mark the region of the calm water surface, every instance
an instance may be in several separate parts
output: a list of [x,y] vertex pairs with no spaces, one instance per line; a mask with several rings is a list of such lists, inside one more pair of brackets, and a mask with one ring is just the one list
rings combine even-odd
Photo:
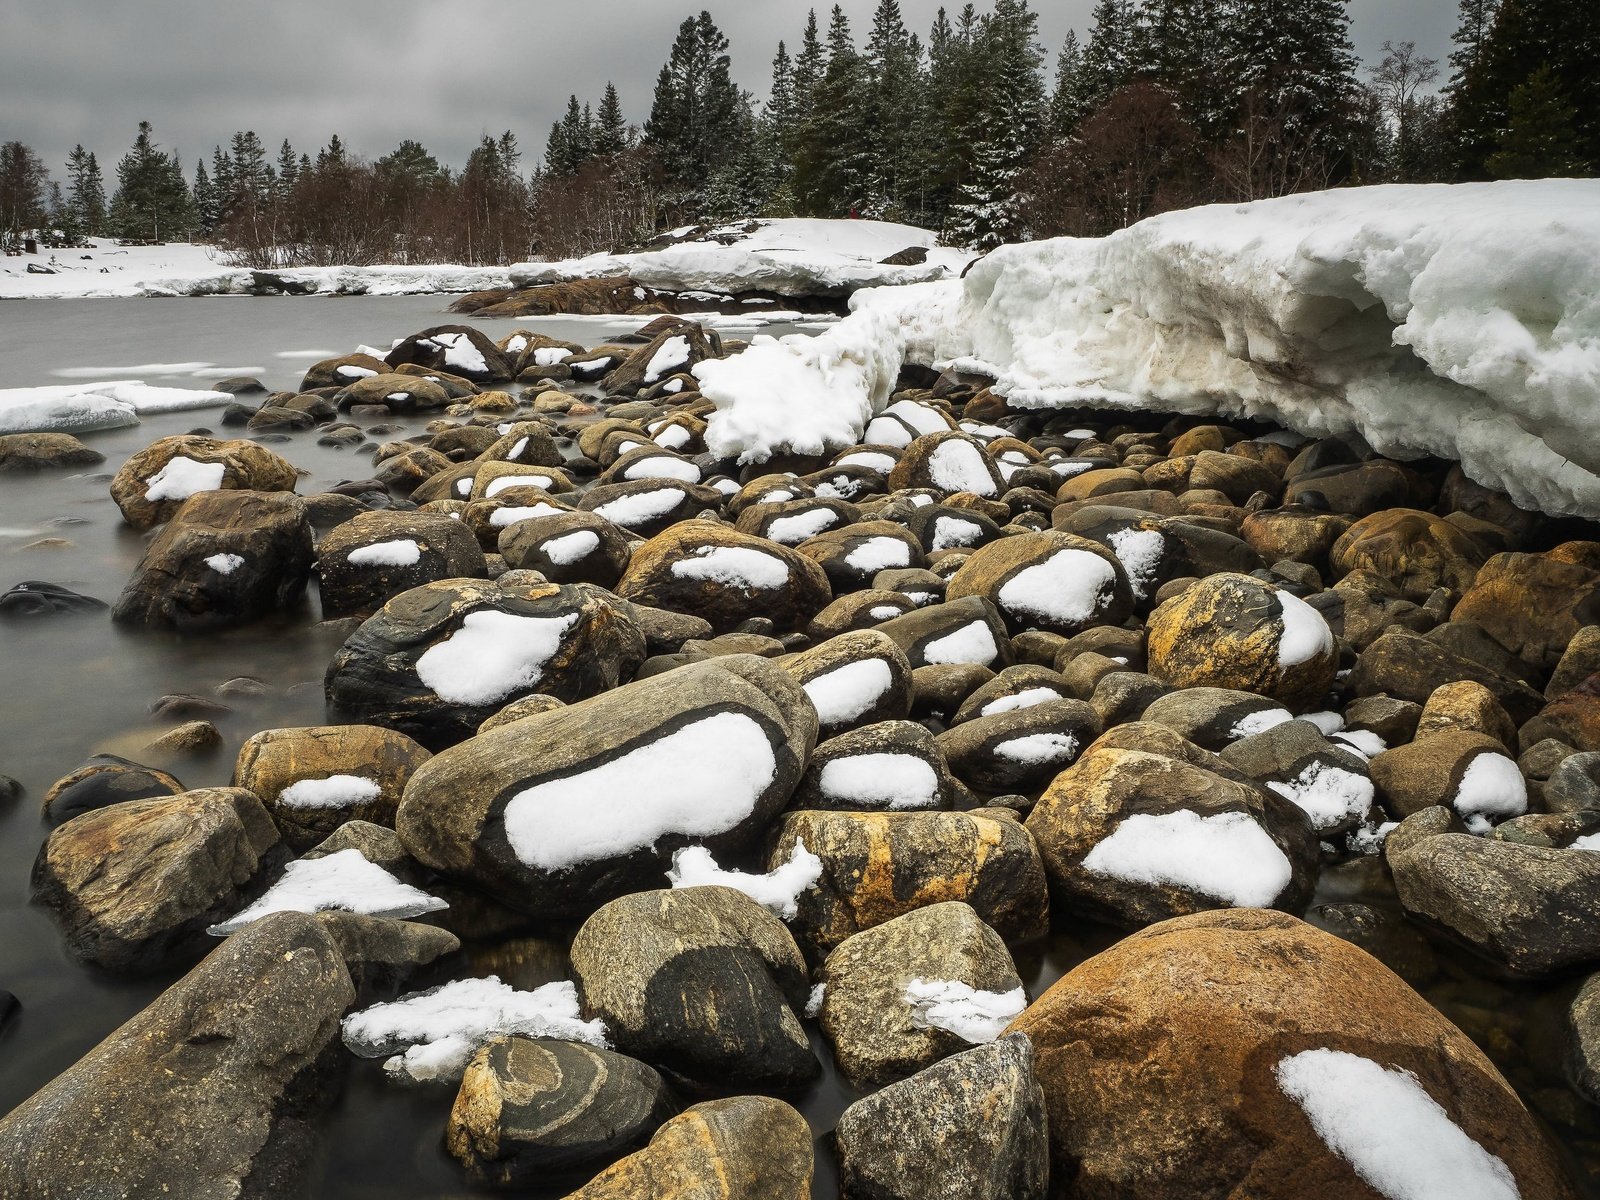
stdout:
[[[267,681],[266,697],[232,701],[235,711],[215,719],[225,743],[214,755],[170,767],[190,787],[226,784],[241,741],[261,729],[327,722],[320,679],[339,639],[319,630],[314,591],[304,611],[273,623],[195,637],[119,632],[104,616],[0,622],[0,772],[21,780],[27,795],[0,816],[0,986],[19,997],[23,1013],[0,1037],[0,1113],[10,1110],[144,1006],[180,973],[132,982],[101,976],[67,959],[50,918],[28,904],[28,872],[45,833],[36,808],[47,786],[99,750],[135,756],[159,729],[147,712],[153,700],[170,693],[213,695],[218,684],[242,674]],[[259,377],[270,389],[293,389],[316,354],[346,354],[362,343],[379,346],[445,320],[449,297],[0,301],[0,387],[60,383],[58,371],[101,367],[171,386],[204,387],[194,373],[121,372],[126,367],[200,362]],[[108,461],[90,472],[0,476],[0,592],[23,580],[47,580],[112,602],[138,561],[145,540],[123,525],[108,492],[109,479],[128,455],[162,436],[216,425],[216,409],[154,417],[133,428],[82,435]],[[1424,962],[1423,992],[1486,1049],[1574,1157],[1574,1173],[1585,1182],[1600,1162],[1600,1123],[1562,1080],[1559,1007],[1571,987],[1510,986],[1494,981],[1459,952],[1416,939],[1402,952]],[[387,1082],[376,1062],[356,1062],[342,1097],[328,1116],[312,1194],[332,1200],[426,1200],[475,1192],[440,1143],[453,1088],[408,1089]],[[1061,917],[1048,945],[1019,951],[1018,966],[1031,996],[1118,935]],[[314,430],[272,447],[309,474],[298,487],[304,495],[371,474],[364,451],[319,447]],[[808,1093],[786,1096],[806,1114],[820,1140],[816,1196],[834,1195],[834,1173],[824,1138],[854,1095],[833,1071],[825,1043],[812,1039],[829,1071]],[[1381,872],[1370,863],[1325,872],[1317,902],[1360,901],[1393,909],[1396,903]],[[475,321],[495,338],[521,325],[591,345],[637,327],[639,321],[519,320]],[[420,431],[424,420],[397,418],[406,435]],[[35,547],[44,539],[65,539],[66,547]]]

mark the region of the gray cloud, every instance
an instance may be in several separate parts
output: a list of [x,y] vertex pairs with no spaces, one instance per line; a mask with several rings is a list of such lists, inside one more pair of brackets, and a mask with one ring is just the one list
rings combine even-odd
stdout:
[[[134,5],[92,0],[0,0],[0,140],[19,139],[36,147],[58,179],[67,152],[77,142],[97,152],[109,180],[141,117],[153,121],[159,142],[182,153],[187,168],[238,129],[253,128],[273,150],[286,136],[298,150],[315,151],[334,131],[362,154],[376,157],[409,136],[422,142],[443,161],[459,165],[481,135],[512,129],[529,157],[541,153],[545,134],[572,93],[597,102],[608,79],[617,83],[629,120],[643,122],[658,69],[680,21],[703,4],[657,0],[448,0],[146,0]],[[808,4],[797,0],[723,0],[707,5],[730,39],[736,75],[743,86],[762,94],[778,39],[797,44]],[[1371,62],[1385,40],[1414,39],[1425,53],[1444,59],[1455,22],[1456,0],[1351,0],[1357,50]],[[1052,56],[1070,27],[1086,32],[1093,0],[1039,0],[1041,36]],[[901,0],[908,24],[925,33],[939,0]],[[844,0],[859,41],[864,41],[876,0]]]

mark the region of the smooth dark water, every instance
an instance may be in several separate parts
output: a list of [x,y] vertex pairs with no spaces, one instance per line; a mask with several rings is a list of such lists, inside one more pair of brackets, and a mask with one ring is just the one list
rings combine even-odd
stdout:
[[[327,722],[320,679],[339,639],[319,629],[314,591],[303,612],[237,631],[191,637],[121,632],[103,615],[0,622],[0,772],[21,780],[28,793],[0,817],[0,985],[21,1000],[22,1014],[0,1036],[0,1113],[7,1112],[135,1013],[179,974],[129,982],[100,975],[67,959],[50,918],[28,904],[28,872],[45,833],[37,804],[49,785],[98,750],[149,760],[139,749],[164,728],[147,713],[152,702],[170,692],[213,696],[218,685],[241,674],[266,681],[260,698],[228,700],[234,711],[213,719],[225,738],[216,754],[166,765],[189,787],[225,784],[241,741],[261,729]],[[312,359],[295,352],[348,353],[362,342],[377,346],[447,320],[448,296],[384,298],[224,298],[172,300],[0,301],[0,388],[65,382],[54,370],[202,361],[255,374],[271,388],[294,388]],[[110,476],[127,456],[161,436],[216,425],[217,409],[151,417],[135,428],[82,435],[108,459],[93,471],[0,476],[0,592],[25,579],[48,580],[112,602],[138,561],[145,539],[124,526],[107,490]],[[1403,951],[1425,995],[1482,1045],[1574,1158],[1581,1185],[1600,1170],[1600,1121],[1563,1081],[1560,1005],[1573,985],[1513,985],[1495,981],[1468,955],[1413,933]],[[328,1200],[423,1200],[477,1193],[440,1141],[454,1088],[406,1088],[387,1081],[378,1062],[355,1062],[343,1095],[326,1118],[313,1193]],[[1119,935],[1059,914],[1049,943],[1017,949],[1018,969],[1032,996]],[[298,488],[303,495],[372,473],[364,451],[319,447],[313,430],[271,447],[308,473]],[[1392,911],[1399,909],[1380,866],[1369,861],[1324,871],[1316,902],[1359,901]],[[827,1047],[813,1031],[813,1042],[828,1070],[813,1089],[784,1097],[802,1110],[821,1140],[855,1095],[833,1070]],[[640,321],[475,321],[495,338],[521,325],[592,345],[640,325]],[[816,1196],[834,1195],[832,1160],[820,1142]],[[135,372],[150,382],[203,388],[203,377]],[[423,418],[396,418],[404,436],[422,431]],[[65,539],[65,547],[33,547],[43,539]]]

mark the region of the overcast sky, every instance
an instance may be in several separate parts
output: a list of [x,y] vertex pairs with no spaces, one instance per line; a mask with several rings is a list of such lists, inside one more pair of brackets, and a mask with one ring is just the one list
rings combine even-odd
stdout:
[[[656,75],[681,20],[706,5],[672,0],[140,0],[0,0],[0,141],[18,139],[35,147],[59,180],[67,152],[78,142],[97,153],[109,184],[141,117],[153,121],[158,142],[182,153],[186,168],[237,129],[254,129],[273,152],[283,138],[312,153],[335,131],[361,154],[377,158],[407,136],[419,140],[442,161],[459,166],[482,134],[513,129],[528,156],[542,153],[545,135],[572,92],[597,103],[608,78],[617,84],[629,121],[643,123]],[[736,78],[762,96],[778,40],[797,43],[809,3],[804,0],[717,0],[709,9],[730,40]],[[1444,61],[1455,22],[1457,0],[1351,0],[1356,48],[1371,63],[1385,40],[1413,39],[1424,53]],[[1085,33],[1093,0],[1039,0],[1041,37],[1052,59],[1069,27]],[[940,0],[900,0],[908,25],[925,35]],[[843,0],[861,43],[877,0]]]

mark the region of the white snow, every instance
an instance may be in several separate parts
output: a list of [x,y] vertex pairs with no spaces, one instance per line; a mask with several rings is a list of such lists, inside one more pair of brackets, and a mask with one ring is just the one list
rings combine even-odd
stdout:
[[859,450],[840,456],[834,466],[860,466],[887,475],[891,472],[897,461],[893,456],[881,451]]
[[1064,692],[1043,685],[1023,689],[1015,693],[998,697],[986,703],[980,710],[978,715],[987,716],[1028,708],[1038,704],[1064,699]]
[[1567,849],[1576,849],[1594,852],[1600,850],[1600,833],[1583,835],[1575,839],[1568,845]]
[[355,566],[399,567],[415,565],[420,559],[422,547],[414,539],[393,539],[356,548],[348,554],[347,561]]
[[691,556],[672,563],[669,569],[674,578],[715,582],[725,586],[761,590],[771,590],[784,587],[789,581],[790,573],[788,565],[776,556],[751,547],[711,545],[696,548]]
[[477,374],[485,374],[488,370],[485,358],[466,333],[449,332],[436,334],[429,338],[420,340],[417,344],[426,348],[443,349],[445,367]]
[[285,787],[278,793],[277,802],[281,805],[297,809],[327,809],[350,808],[375,800],[381,795],[381,786],[373,780],[349,774],[335,774],[324,778],[300,780]]
[[674,335],[663,342],[647,364],[643,380],[644,384],[654,384],[663,377],[677,372],[687,365],[690,354],[689,339],[683,335]]
[[817,1018],[821,1011],[826,995],[826,983],[817,983],[811,989],[804,1012],[804,1016],[811,1019]]
[[1320,711],[1301,715],[1297,719],[1309,722],[1315,726],[1326,736],[1330,736],[1344,729],[1344,720],[1343,715],[1333,711]]
[[1374,786],[1369,777],[1327,763],[1313,761],[1287,782],[1268,781],[1265,786],[1294,803],[1308,815],[1315,833],[1326,833],[1366,814],[1374,800]]
[[990,751],[995,758],[1018,764],[1035,765],[1069,761],[1078,750],[1078,741],[1073,735],[1063,732],[1037,732],[997,742]]
[[910,400],[902,400],[891,404],[868,424],[862,438],[864,443],[901,447],[908,445],[915,437],[950,430],[950,420],[939,410],[929,405]]
[[493,976],[460,980],[351,1013],[342,1022],[343,1041],[354,1054],[369,1058],[391,1055],[384,1067],[392,1076],[413,1081],[458,1079],[475,1050],[493,1036],[508,1034],[582,1042],[607,1049],[607,1034],[602,1020],[583,1021],[574,983],[565,981],[548,983],[530,992],[516,990]]
[[182,500],[201,492],[220,489],[226,470],[224,462],[204,463],[180,454],[169,460],[161,469],[148,478],[144,498],[148,501]]
[[1333,634],[1322,615],[1303,600],[1284,590],[1278,590],[1277,595],[1281,611],[1282,635],[1279,642],[1279,666],[1286,668],[1296,666],[1333,652],[1335,644]]
[[887,661],[877,656],[849,662],[821,673],[802,686],[817,711],[819,722],[825,727],[853,720],[867,712],[892,685],[892,671]]
[[1113,552],[1121,562],[1128,577],[1135,600],[1142,600],[1147,596],[1150,585],[1160,564],[1166,540],[1159,531],[1128,528],[1111,532],[1106,538]]
[[230,575],[244,564],[246,560],[243,556],[229,553],[220,553],[206,557],[203,561],[208,567],[222,575]]
[[551,563],[558,566],[566,566],[577,562],[593,553],[600,545],[599,535],[593,530],[580,529],[550,539],[540,544],[540,550]]
[[490,527],[501,528],[525,520],[557,515],[569,511],[552,504],[541,503],[529,506],[509,506],[498,508],[490,514],[489,521]]
[[922,647],[922,656],[925,663],[930,665],[950,663],[974,663],[987,666],[999,653],[992,631],[985,621],[975,620],[947,634],[929,641]]
[[693,436],[689,430],[680,424],[665,426],[653,434],[652,441],[663,448],[676,451],[681,449],[691,441]]
[[684,500],[686,493],[678,488],[663,487],[619,497],[599,505],[593,510],[596,514],[620,526],[629,527],[646,523],[669,513]]
[[690,483],[697,483],[701,477],[700,469],[695,463],[668,453],[662,453],[644,457],[630,464],[623,473],[624,479],[631,480],[654,478],[670,479]]
[[335,369],[335,374],[345,378],[356,379],[375,376],[379,373],[371,368],[366,368],[348,364],[344,364]]
[[929,476],[934,485],[946,493],[969,492],[981,497],[991,497],[997,494],[998,489],[992,477],[989,463],[976,443],[962,438],[949,438],[936,446],[927,460]]
[[1520,815],[1527,811],[1527,794],[1526,783],[1516,762],[1504,754],[1485,752],[1472,758],[1463,774],[1452,802],[1455,811],[1461,815],[1470,830],[1483,833],[1500,820]]
[[1087,871],[1130,882],[1171,886],[1200,893],[1238,907],[1269,907],[1290,883],[1293,874],[1288,859],[1260,825],[1244,812],[1228,812],[1204,816],[1192,810],[1184,809],[1164,814],[1134,814],[1124,819],[1110,835],[1092,848],[1081,864]]
[[822,796],[836,803],[859,805],[864,808],[897,810],[920,809],[936,805],[939,799],[939,780],[933,766],[922,758],[909,754],[889,752],[879,752],[840,757],[827,762],[819,773],[818,784]]
[[853,547],[843,558],[846,565],[869,576],[881,570],[908,566],[911,560],[911,550],[909,545],[900,539],[886,536],[873,536]]
[[301,859],[286,864],[282,876],[256,901],[225,922],[210,926],[207,932],[219,936],[230,934],[265,916],[286,911],[312,913],[328,910],[341,910],[365,915],[403,918],[448,908],[447,902],[403,882],[383,868],[369,861],[358,849],[350,848],[316,859]]
[[556,365],[572,357],[573,351],[563,347],[542,347],[535,349],[533,359],[534,365],[543,366],[551,366]]
[[832,527],[839,521],[839,514],[827,507],[818,507],[775,518],[766,525],[765,537],[781,545],[795,545]]
[[1344,1051],[1325,1048],[1305,1051],[1283,1058],[1273,1070],[1280,1088],[1302,1108],[1318,1136],[1336,1154],[1348,1162],[1360,1178],[1387,1200],[1520,1200],[1520,1192],[1508,1166],[1468,1135],[1410,1072]]
[[1367,730],[1342,730],[1331,735],[1332,740],[1370,759],[1388,748],[1383,739],[1375,733]]
[[1263,732],[1287,721],[1295,719],[1287,709],[1274,707],[1247,714],[1235,722],[1230,735],[1235,739],[1241,739]]
[[744,712],[728,711],[705,717],[618,756],[562,778],[538,783],[512,796],[504,811],[504,827],[512,850],[527,866],[554,871],[651,847],[667,833],[706,838],[729,831],[749,817],[755,803],[774,780],[777,763],[766,732]]
[[791,921],[797,914],[797,902],[800,895],[814,886],[823,874],[823,861],[796,839],[787,862],[762,875],[726,869],[718,866],[709,850],[702,846],[686,847],[675,852],[667,876],[673,888],[700,886],[724,886],[740,891],[782,919]]
[[887,604],[876,606],[868,610],[867,615],[875,621],[886,621],[903,614],[903,610],[896,606]]
[[548,476],[534,471],[524,473],[508,473],[497,475],[486,484],[483,497],[488,500],[501,491],[514,487],[537,487],[548,491],[554,481]]
[[466,614],[460,629],[446,639],[428,648],[417,660],[415,668],[421,682],[448,704],[484,705],[541,682],[544,666],[559,649],[566,632],[580,619],[577,613],[556,617],[527,617],[486,608]]
[[938,1029],[953,1033],[969,1043],[980,1044],[995,1041],[1010,1023],[1026,1009],[1026,996],[1021,986],[1002,994],[979,990],[962,981],[915,978],[907,983],[903,995],[904,1002],[912,1009],[914,1023],[917,1027]]
[[982,526],[968,519],[946,516],[940,516],[935,519],[930,549],[935,552],[953,548],[975,545],[983,536]]
[[1107,559],[1090,551],[1067,548],[1053,552],[1045,561],[1025,568],[1010,577],[999,589],[997,598],[1002,608],[1011,613],[1069,624],[1086,623],[1099,613],[1103,604],[1115,594],[1116,570]]

